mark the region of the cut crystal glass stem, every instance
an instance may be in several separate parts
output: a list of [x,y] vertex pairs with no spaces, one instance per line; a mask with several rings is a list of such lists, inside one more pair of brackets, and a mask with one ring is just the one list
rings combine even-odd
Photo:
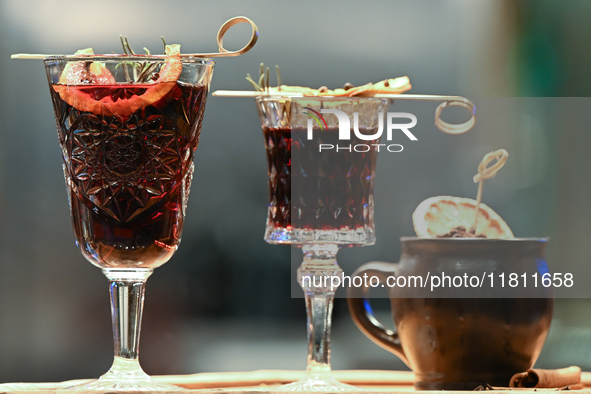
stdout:
[[309,343],[307,369],[308,372],[313,373],[330,372],[330,333],[332,316],[332,312],[334,301],[334,294],[318,295],[310,295],[306,294],[306,303],[308,326],[308,337]]
[[307,314],[308,355],[306,375],[304,379],[278,388],[279,391],[314,391],[318,392],[335,391],[360,391],[360,389],[339,382],[331,376],[330,357],[330,336],[334,298],[337,287],[333,287],[332,277],[341,275],[342,271],[337,262],[336,257],[339,247],[335,244],[311,244],[302,246],[304,257],[302,264],[298,269],[298,280],[305,294]]
[[69,389],[86,390],[92,389],[107,390],[153,390],[163,391],[184,390],[180,387],[164,384],[153,380],[142,369],[139,362],[139,346],[146,280],[152,273],[153,269],[137,269],[133,270],[119,269],[102,270],[109,280],[112,321],[114,344],[114,361],[109,371],[95,381],[72,387]]
[[298,271],[298,279],[305,294],[306,308],[307,312],[308,338],[309,343],[308,350],[308,361],[307,372],[312,373],[324,371],[330,372],[330,334],[332,319],[332,312],[336,288],[332,288],[332,280],[326,280],[343,272],[336,261],[338,245],[303,245],[304,260]]
[[115,357],[131,360],[137,360],[139,353],[139,343],[144,300],[145,282],[154,270],[148,269],[135,271],[107,270],[103,271],[109,280],[113,332]]

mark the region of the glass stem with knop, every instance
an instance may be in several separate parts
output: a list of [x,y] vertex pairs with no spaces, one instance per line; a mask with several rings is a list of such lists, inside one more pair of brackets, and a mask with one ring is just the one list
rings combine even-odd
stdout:
[[304,291],[307,311],[308,338],[309,344],[308,352],[307,373],[311,377],[330,374],[330,336],[334,298],[336,290],[331,279],[334,275],[339,277],[342,272],[336,261],[338,246],[334,244],[315,244],[302,246],[304,257],[302,264],[298,269],[298,280]]

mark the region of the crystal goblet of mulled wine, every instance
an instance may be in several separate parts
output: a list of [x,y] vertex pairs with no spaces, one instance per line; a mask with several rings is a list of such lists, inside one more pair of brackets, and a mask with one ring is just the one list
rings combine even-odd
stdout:
[[155,269],[168,261],[179,246],[193,171],[193,154],[198,144],[205,105],[214,63],[206,59],[154,56],[97,55],[76,57],[51,57],[44,59],[64,162],[63,167],[76,242],[85,258],[103,271],[109,281],[115,351],[114,362],[109,371],[97,380],[73,388],[80,389],[119,390],[176,390],[181,388],[154,381],[140,368],[138,351],[145,282]]
[[383,118],[390,101],[382,98],[342,98],[328,97],[302,98],[274,97],[261,95],[256,100],[264,135],[268,165],[269,187],[269,200],[265,239],[268,243],[290,245],[301,249],[304,256],[297,273],[298,280],[304,291],[307,311],[309,348],[306,376],[300,381],[280,387],[281,391],[359,391],[359,388],[344,384],[331,377],[330,360],[330,336],[333,302],[336,289],[324,278],[338,276],[342,273],[335,258],[340,248],[371,245],[375,243],[373,188],[377,155],[379,150],[379,136],[383,129]]

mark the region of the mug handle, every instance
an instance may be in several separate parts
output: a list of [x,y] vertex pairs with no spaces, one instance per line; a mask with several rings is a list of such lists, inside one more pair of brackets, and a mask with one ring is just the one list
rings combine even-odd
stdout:
[[[397,332],[384,327],[375,317],[369,301],[369,287],[361,286],[360,287],[350,286],[347,291],[348,306],[351,315],[358,328],[371,340],[386,350],[392,352],[408,365],[408,361],[403,349]],[[379,277],[380,284],[384,284],[389,276],[395,276],[398,263],[395,264],[383,262],[370,262],[362,266],[354,272],[352,277],[365,275]]]

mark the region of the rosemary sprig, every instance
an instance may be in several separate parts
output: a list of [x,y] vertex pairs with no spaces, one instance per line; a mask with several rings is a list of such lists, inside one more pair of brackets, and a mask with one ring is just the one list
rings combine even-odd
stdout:
[[146,82],[151,79],[155,79],[153,77],[153,71],[156,69],[157,65],[156,63],[146,64],[148,63],[140,63],[142,64],[142,68],[139,75],[136,80],[136,82]]
[[254,89],[260,92],[260,91],[264,91],[263,90],[260,86],[260,85],[255,82],[252,78],[248,72],[246,78],[252,85],[253,85]]
[[[123,63],[123,69],[126,80],[129,83],[133,82],[132,81],[127,67],[127,63]],[[120,40],[125,54],[128,54],[126,44],[125,45],[126,38],[124,41],[123,35],[120,35]]]
[[276,67],[277,80],[278,90],[281,91],[281,77],[279,67],[278,65],[274,66]]
[[[158,63],[136,62],[123,62],[123,69],[125,77],[128,83],[144,83],[157,78],[155,71],[158,66]],[[129,43],[127,36],[120,35],[120,40],[123,48],[123,52],[127,55],[135,55],[136,53]],[[148,48],[144,47],[145,54],[148,56],[151,54]],[[166,50],[166,42],[163,36],[161,36],[164,46],[164,53]],[[133,72],[133,80],[131,77],[128,66],[132,68]]]
[[[269,93],[270,83],[270,72],[269,67],[264,68],[264,63],[260,63],[259,70],[260,75],[259,76],[258,81],[255,81],[248,72],[246,76],[246,80],[251,83],[254,89],[259,92],[265,92]],[[281,90],[281,77],[278,64],[276,65],[277,81],[278,90]]]
[[265,80],[265,75],[263,71],[260,75],[258,82],[259,86],[261,86],[262,90],[265,90],[265,84],[264,86]]
[[127,48],[127,53],[134,55],[136,54],[135,52],[130,45],[128,41],[127,36],[124,36],[124,52]]

